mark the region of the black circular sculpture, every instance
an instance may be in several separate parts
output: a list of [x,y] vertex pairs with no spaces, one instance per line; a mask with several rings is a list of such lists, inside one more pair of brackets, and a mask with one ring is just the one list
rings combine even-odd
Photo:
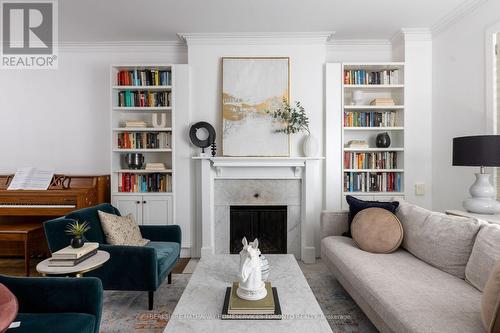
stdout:
[[[214,127],[210,124],[206,122],[198,122],[191,126],[189,133],[190,139],[193,144],[198,147],[202,149],[202,153],[205,153],[204,149],[209,147],[215,142],[216,134]],[[203,140],[197,137],[197,133],[199,129],[205,129],[208,134],[207,138]]]

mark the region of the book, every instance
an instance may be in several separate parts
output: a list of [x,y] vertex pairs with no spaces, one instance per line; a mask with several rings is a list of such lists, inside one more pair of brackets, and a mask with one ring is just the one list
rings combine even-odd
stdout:
[[166,169],[164,163],[153,163],[149,162],[151,163],[146,163],[145,170],[156,171],[162,171]]
[[135,120],[126,120],[125,123],[125,127],[132,127],[141,128],[145,128],[147,127],[147,123],[145,121]]
[[223,306],[221,317],[222,320],[282,320],[282,312],[279,300],[277,289],[273,286],[271,291],[273,298],[275,306],[274,313],[268,314],[228,314],[230,300],[233,287],[227,287],[226,290]]
[[120,70],[117,74],[117,84],[120,86],[164,86],[171,85],[171,71],[169,70],[145,69],[143,70],[134,69],[132,70]]
[[41,169],[30,167],[17,169],[15,174],[7,190],[47,190],[51,182],[54,175],[54,170],[50,169]]
[[370,105],[375,106],[391,106],[395,105],[395,103],[393,99],[391,98],[374,98],[370,103]]
[[93,242],[85,242],[85,244],[80,248],[73,248],[70,246],[68,246],[60,250],[53,253],[52,255],[52,259],[77,259],[95,250],[99,247],[99,243]]
[[345,145],[346,148],[355,148],[364,149],[369,148],[369,146],[367,142],[363,140],[349,140]]
[[50,258],[48,264],[49,267],[71,267],[75,266],[93,256],[98,252],[97,248],[82,256],[77,259],[66,259]]
[[352,84],[359,85],[382,85],[399,84],[399,69],[376,71],[370,71],[359,69],[354,70],[344,70],[344,84],[348,85]]
[[270,314],[274,313],[275,308],[274,299],[272,294],[272,290],[271,283],[267,282],[266,281],[265,285],[267,292],[266,297],[260,300],[252,301],[241,299],[237,294],[238,282],[233,282],[231,294],[228,311],[228,314]]

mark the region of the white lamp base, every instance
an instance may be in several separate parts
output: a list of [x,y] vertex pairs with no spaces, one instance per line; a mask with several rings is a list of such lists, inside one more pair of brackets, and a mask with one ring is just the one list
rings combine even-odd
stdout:
[[471,187],[469,191],[472,197],[467,199],[463,203],[463,207],[468,211],[472,213],[485,214],[495,214],[500,213],[500,203],[496,199],[496,192],[494,187],[490,182],[490,174],[482,173],[475,173],[476,181]]

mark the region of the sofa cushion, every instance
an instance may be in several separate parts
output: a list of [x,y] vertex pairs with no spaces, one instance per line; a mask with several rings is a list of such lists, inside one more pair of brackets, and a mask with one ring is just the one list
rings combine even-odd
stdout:
[[400,222],[394,214],[384,209],[378,208],[367,208],[356,214],[351,226],[352,237],[356,245],[363,250],[374,253],[389,253],[395,251],[401,244],[403,237],[403,230]]
[[481,293],[463,280],[433,267],[401,249],[389,254],[375,254],[363,251],[354,246],[352,239],[340,236],[331,236],[322,239],[322,248],[323,260],[329,265],[333,265],[363,298],[363,303],[368,304],[394,332],[438,332],[442,333],[471,332],[482,332],[482,324],[480,312]]
[[478,233],[469,259],[467,264],[465,273],[466,277],[466,280],[481,291],[483,291],[485,285],[488,279],[496,261],[500,260],[500,226],[493,224],[487,224],[485,223]]
[[135,222],[132,214],[128,214],[127,216],[120,216],[100,211],[98,213],[101,223],[102,228],[106,237],[106,242],[111,245],[145,246],[149,241],[149,240],[143,238],[139,227]]
[[465,279],[465,268],[469,259],[476,236],[482,223],[473,218],[467,218],[442,214],[442,213],[433,212],[401,200],[401,202],[396,214],[402,224],[404,231],[404,236],[402,246],[412,254],[429,264],[462,279]]
[[145,246],[149,247],[154,248],[156,251],[158,267],[158,276],[160,277],[160,281],[170,272],[174,265],[180,253],[180,247],[179,243],[173,242],[165,242],[151,241]]
[[499,309],[500,301],[500,261],[497,261],[490,275],[484,288],[483,294],[481,302],[481,313],[484,329],[489,333],[495,333],[500,332],[500,307]]
[[351,231],[350,227],[353,220],[356,214],[361,211],[368,208],[380,208],[385,209],[394,214],[399,204],[397,201],[392,202],[374,201],[367,201],[358,199],[352,196],[346,196],[346,200],[349,206],[349,210],[348,221],[349,226],[348,231],[344,233],[344,237],[345,236],[351,237]]
[[69,333],[93,333],[96,319],[93,315],[81,313],[19,313],[15,321],[21,322],[19,327],[8,331],[14,333]]
[[111,205],[107,203],[103,203],[96,206],[85,208],[72,212],[65,217],[67,218],[77,220],[81,222],[86,221],[88,222],[91,228],[85,235],[87,240],[93,242],[97,242],[101,244],[105,244],[106,242],[105,237],[98,214],[98,211],[102,211],[111,214],[120,215],[119,211]]

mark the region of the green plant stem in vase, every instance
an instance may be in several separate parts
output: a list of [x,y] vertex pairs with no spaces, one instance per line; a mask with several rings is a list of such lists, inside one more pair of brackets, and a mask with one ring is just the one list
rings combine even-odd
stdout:
[[72,237],[71,242],[71,246],[74,248],[79,248],[83,246],[85,241],[84,240],[84,234],[91,229],[88,223],[89,222],[84,222],[80,223],[79,221],[75,221],[75,222],[70,223],[67,225],[65,230],[66,234],[71,235]]

